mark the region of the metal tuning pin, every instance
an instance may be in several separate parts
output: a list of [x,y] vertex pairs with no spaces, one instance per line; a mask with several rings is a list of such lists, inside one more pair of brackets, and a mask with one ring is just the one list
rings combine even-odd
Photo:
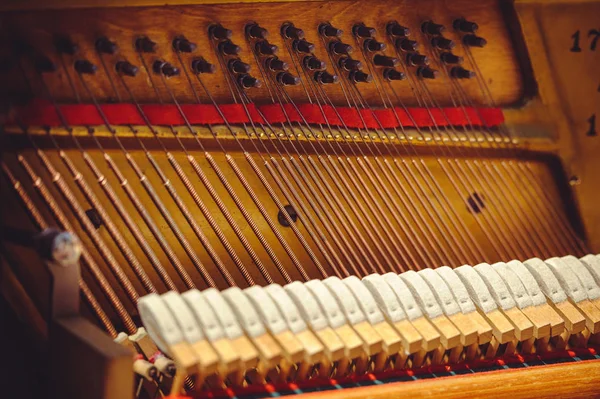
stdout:
[[437,24],[430,20],[431,21],[425,21],[421,26],[421,28],[422,32],[431,35],[440,35],[445,31],[445,27],[443,25]]
[[266,40],[261,40],[256,43],[256,47],[255,47],[257,52],[262,55],[272,55],[276,54],[278,50],[277,46],[270,43]]
[[232,31],[224,27],[220,24],[214,24],[209,27],[209,35],[213,38],[219,40],[226,40],[231,38],[232,36]]
[[388,34],[397,37],[404,37],[409,36],[410,32],[409,28],[405,27],[401,25],[397,22],[395,21],[391,21],[393,22],[389,22],[386,26],[386,30]]
[[309,56],[304,57],[303,62],[303,63],[307,69],[316,71],[320,71],[326,68],[326,63],[317,58],[317,57],[311,55]]
[[376,66],[387,67],[393,68],[399,64],[399,59],[382,55],[380,54],[376,54],[373,58],[373,62]]
[[83,74],[93,74],[97,71],[97,67],[89,61],[87,60],[76,60],[74,63],[74,68],[78,73]]
[[356,60],[346,56],[342,57],[341,56],[339,60],[338,61],[338,65],[343,69],[347,71],[356,71],[364,69],[362,63],[358,60]]
[[430,68],[426,66],[422,66],[418,68],[416,72],[418,77],[426,79],[435,79],[439,74],[439,72]]
[[299,84],[300,82],[300,78],[291,74],[287,72],[281,72],[277,74],[276,78],[278,82],[286,86],[294,86]]
[[433,37],[431,40],[431,45],[435,48],[439,49],[440,50],[452,50],[455,46],[455,42],[452,40],[443,37],[437,36],[439,37]]
[[157,44],[150,39],[146,36],[142,36],[137,39],[136,40],[134,45],[137,52],[144,53],[153,53],[155,52],[157,48]]
[[487,44],[487,40],[481,37],[477,36],[473,34],[469,34],[464,36],[463,36],[462,40],[465,45],[472,47],[483,47]]
[[381,51],[385,50],[387,46],[386,45],[385,43],[379,42],[377,40],[373,39],[366,39],[363,44],[366,51],[374,52]]
[[333,75],[329,73],[326,71],[319,71],[315,73],[314,78],[318,83],[325,84],[335,84],[339,82],[339,79],[337,75]]
[[153,62],[152,68],[155,73],[165,75],[163,76],[170,77],[177,76],[180,74],[180,70],[178,68],[167,62],[162,60],[157,60]]
[[118,73],[126,76],[135,77],[137,74],[139,70],[136,66],[132,64],[127,61],[118,61],[115,65],[115,69]]
[[244,73],[244,74],[249,72],[251,68],[250,65],[242,61],[238,58],[234,58],[234,59],[229,60],[228,65],[229,70],[234,73]]
[[425,66],[429,65],[430,61],[428,57],[424,55],[417,53],[409,53],[411,54],[407,54],[406,61],[407,64],[411,66]]
[[249,88],[260,88],[262,85],[261,81],[256,78],[255,78],[248,74],[242,74],[238,76],[238,81],[240,85],[244,88],[248,89]]
[[219,44],[219,50],[223,55],[227,55],[234,56],[239,54],[241,50],[241,49],[238,45],[234,44],[231,40],[227,39],[220,43]]
[[405,38],[400,38],[395,41],[395,47],[399,50],[407,52],[410,52],[417,51],[418,47],[418,43],[416,41]]
[[454,66],[450,71],[450,75],[455,78],[462,79],[469,79],[475,77],[475,72],[471,71],[459,66]]
[[376,33],[376,29],[371,27],[366,26],[364,23],[358,23],[360,24],[355,24],[352,29],[353,34],[357,37],[364,38],[369,38],[373,37]]
[[250,38],[259,39],[266,39],[268,36],[268,32],[267,30],[256,23],[251,23],[247,25],[246,26],[246,33]]
[[444,64],[448,65],[452,65],[461,64],[463,61],[463,57],[459,56],[456,55],[450,52],[444,52],[440,54],[440,59]]
[[402,80],[406,79],[406,75],[404,73],[391,68],[387,68],[383,70],[383,76],[385,80],[391,81],[398,80]]
[[372,75],[365,73],[361,71],[351,71],[349,74],[349,79],[354,82],[357,83],[370,83],[373,79]]
[[294,40],[292,46],[297,52],[309,54],[313,52],[315,48],[315,45],[303,39],[299,39],[301,40]]
[[475,33],[478,29],[478,24],[474,22],[469,21],[464,18],[459,18],[453,21],[453,27],[454,29],[464,33]]
[[334,41],[329,44],[329,45],[332,52],[339,55],[349,55],[353,50],[352,46],[349,45],[339,41]]
[[197,58],[194,58],[191,63],[191,67],[193,72],[197,74],[204,73],[214,73],[216,69],[215,65],[210,63],[205,59],[201,57]]
[[298,28],[295,27],[294,24],[290,23],[284,23],[282,26],[281,31],[282,35],[286,38],[290,39],[299,40],[304,39],[305,35],[305,33],[302,29]]
[[281,60],[277,57],[270,57],[265,60],[265,67],[270,70],[276,72],[286,71],[289,69],[289,65],[286,61]]
[[335,37],[339,37],[342,35],[343,31],[340,29],[334,27],[330,24],[328,23],[324,23],[320,25],[319,24],[318,32],[323,36],[332,38]]
[[55,38],[54,43],[56,49],[59,53],[64,54],[73,55],[77,53],[79,49],[78,45],[73,42],[69,37],[64,36],[60,36]]
[[96,40],[95,45],[96,50],[100,53],[108,54],[112,54],[111,55],[116,53],[118,49],[118,47],[115,42],[110,41],[107,37],[101,37]]
[[186,53],[190,53],[194,51],[197,47],[195,43],[191,42],[183,36],[178,36],[172,41],[172,45],[175,51]]
[[38,56],[34,61],[34,66],[37,72],[40,73],[51,73],[56,71],[57,70],[57,66],[56,65],[51,59],[46,56],[42,55],[43,56]]

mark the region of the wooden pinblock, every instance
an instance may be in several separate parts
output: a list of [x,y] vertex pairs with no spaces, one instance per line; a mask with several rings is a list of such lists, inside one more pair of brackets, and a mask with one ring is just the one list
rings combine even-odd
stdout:
[[412,354],[422,350],[424,346],[424,342],[423,338],[417,329],[413,325],[411,322],[406,319],[401,321],[394,323],[394,327],[400,336],[402,341],[402,345],[404,349],[407,354]]

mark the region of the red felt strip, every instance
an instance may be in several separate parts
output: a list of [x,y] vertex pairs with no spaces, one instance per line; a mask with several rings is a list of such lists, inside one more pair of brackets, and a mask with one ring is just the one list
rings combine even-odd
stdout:
[[[412,127],[449,126],[496,126],[504,122],[502,110],[498,108],[458,108],[450,107],[439,109],[409,108],[407,113],[403,108],[372,110],[343,107],[319,106],[315,104],[300,104],[297,109],[291,104],[282,105],[277,104],[256,106],[251,104],[246,108],[240,104],[225,104],[218,107],[230,124],[249,123],[251,119],[256,124],[266,123],[277,124],[287,122],[288,118],[293,122],[307,122],[311,124],[329,124],[333,126],[345,126],[349,128],[378,128]],[[35,101],[17,110],[18,120],[29,126],[47,126],[54,127],[62,125],[55,108],[47,102]],[[111,125],[145,125],[144,119],[133,103],[103,104],[102,110]],[[91,104],[77,104],[73,105],[61,105],[60,109],[68,125],[103,125],[104,121],[95,106]],[[223,118],[214,105],[200,104],[183,104],[181,108],[188,121],[195,125],[224,124]],[[186,122],[175,105],[141,105],[143,111],[152,125],[182,125]]]

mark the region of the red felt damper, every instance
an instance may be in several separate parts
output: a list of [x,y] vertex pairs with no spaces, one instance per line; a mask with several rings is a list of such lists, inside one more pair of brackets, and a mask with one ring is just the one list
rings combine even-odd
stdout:
[[[493,127],[504,123],[503,111],[498,108],[489,108],[455,107],[426,109],[422,108],[410,108],[406,110],[401,108],[372,110],[343,107],[321,106],[314,104],[301,104],[297,109],[291,104],[277,104],[256,106],[252,104],[245,107],[240,104],[218,105],[227,122],[234,125],[253,122],[259,125],[264,123],[279,124],[289,121],[352,128],[391,128],[402,127],[469,126],[482,126]],[[13,116],[12,123],[18,122],[30,126],[47,126],[52,127],[63,126],[54,106],[47,102],[37,100],[16,110],[16,116]],[[94,104],[59,105],[67,125],[103,125],[104,121]],[[126,103],[100,105],[110,125],[145,125],[145,121],[135,105]],[[194,125],[206,125],[223,124],[225,121],[215,106],[204,104],[182,104],[181,108],[188,121]],[[185,125],[185,120],[175,105],[141,105],[142,110],[152,125]]]

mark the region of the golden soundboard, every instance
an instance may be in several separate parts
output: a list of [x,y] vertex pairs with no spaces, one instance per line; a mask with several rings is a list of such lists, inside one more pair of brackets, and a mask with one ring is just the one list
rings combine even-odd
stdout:
[[20,321],[0,328],[22,339],[2,338],[6,347],[29,358],[26,377],[14,380],[2,397],[28,397],[21,386],[44,374],[44,394],[54,398],[266,398],[296,395],[333,398],[452,397],[600,397],[600,208],[598,115],[600,111],[600,2],[596,0],[398,0],[300,0],[275,2],[268,0],[53,0],[9,0],[0,4],[1,275],[2,303]]

